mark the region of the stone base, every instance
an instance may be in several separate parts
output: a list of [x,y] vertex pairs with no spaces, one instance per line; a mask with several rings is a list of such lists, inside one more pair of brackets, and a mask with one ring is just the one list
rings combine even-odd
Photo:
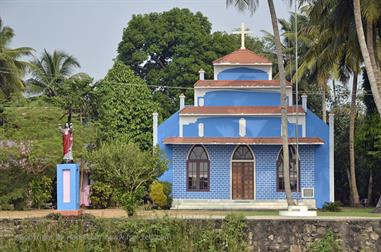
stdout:
[[57,210],[53,212],[56,213],[57,213],[61,215],[66,217],[70,217],[79,216],[83,214],[83,210],[79,209],[80,210]]
[[317,216],[317,212],[315,211],[309,211],[307,206],[301,205],[297,205],[299,206],[290,206],[289,205],[288,210],[283,211],[279,211],[279,215],[281,216],[290,217],[302,217]]

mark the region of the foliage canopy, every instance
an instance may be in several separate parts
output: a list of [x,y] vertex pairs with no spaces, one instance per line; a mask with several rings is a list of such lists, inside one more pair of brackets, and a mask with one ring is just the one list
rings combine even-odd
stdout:
[[[211,33],[211,24],[201,12],[193,13],[188,9],[173,8],[172,10],[160,13],[152,13],[141,15],[134,15],[124,30],[122,40],[119,44],[118,51],[118,59],[125,64],[131,66],[132,70],[150,85],[159,86],[163,88],[153,88],[155,100],[159,102],[165,119],[178,109],[178,97],[182,92],[188,97],[187,102],[192,101],[193,91],[185,88],[193,87],[198,78],[198,71],[202,68],[205,72],[205,77],[209,79],[213,77],[212,61],[239,48],[240,44],[239,36],[219,32]],[[247,38],[246,47],[259,53],[263,53],[263,44],[259,39]]]
[[131,142],[138,143],[141,148],[148,149],[152,144],[152,113],[156,111],[158,106],[153,100],[151,92],[144,81],[140,77],[136,76],[132,70],[121,62],[117,61],[102,81],[96,85],[96,92],[98,111],[98,119],[97,124],[99,128],[98,131],[101,139],[105,140],[122,139]]

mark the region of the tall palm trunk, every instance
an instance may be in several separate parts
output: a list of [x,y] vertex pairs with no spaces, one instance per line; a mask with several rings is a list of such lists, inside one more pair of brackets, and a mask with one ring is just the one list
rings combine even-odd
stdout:
[[352,202],[353,206],[358,207],[360,204],[358,191],[356,182],[355,161],[354,139],[355,129],[355,121],[357,112],[356,107],[357,85],[358,80],[358,76],[357,72],[354,72],[353,82],[352,89],[352,95],[350,111],[350,115],[349,136],[349,144],[350,166],[350,174],[351,192],[353,201]]
[[377,202],[376,209],[373,211],[376,213],[381,213],[381,194],[378,200],[378,204]]
[[362,20],[361,11],[360,0],[353,0],[354,10],[354,14],[356,30],[357,36],[364,62],[366,70],[368,75],[369,81],[374,99],[379,115],[381,116],[381,96],[379,87],[377,82],[374,68],[371,62],[370,56],[365,38]]
[[[374,73],[379,93],[379,97],[380,95],[381,97],[381,70],[379,69],[379,65],[376,60],[376,54],[374,49],[375,45],[374,30],[374,25],[369,23],[367,26],[367,48],[369,52],[370,60],[373,70],[374,68]],[[380,195],[376,208],[375,212],[380,213],[381,213],[381,195]],[[371,197],[371,188],[369,184],[368,189],[368,201]],[[374,94],[373,95],[373,97],[377,107],[379,114],[381,114],[380,110],[376,101],[376,98]],[[372,177],[371,175],[369,179],[373,178]],[[373,93],[373,89],[372,88],[372,93]],[[359,7],[360,9],[360,4]],[[378,98],[381,99],[380,97]]]
[[293,202],[290,183],[289,164],[288,132],[287,108],[286,87],[286,83],[284,66],[282,48],[275,9],[274,5],[273,0],[268,0],[268,4],[270,12],[273,30],[274,34],[274,38],[278,63],[281,91],[281,126],[282,130],[283,150],[283,160],[284,176],[285,190],[287,202],[289,206],[294,204]]
[[370,171],[368,183],[367,198],[369,206],[370,205],[373,205],[371,204],[372,202],[373,182],[373,173],[371,169],[370,170]]
[[366,35],[367,47],[369,52],[370,58],[371,63],[374,70],[376,80],[380,93],[381,91],[381,77],[380,73],[379,64],[377,63],[375,49],[374,50],[375,45],[374,30],[374,26],[372,23],[368,23],[366,29]]
[[[350,169],[346,169],[346,172],[348,180],[348,184],[350,192],[352,192],[352,187],[351,180]],[[350,205],[353,205],[353,200],[352,193],[349,194],[349,199]]]

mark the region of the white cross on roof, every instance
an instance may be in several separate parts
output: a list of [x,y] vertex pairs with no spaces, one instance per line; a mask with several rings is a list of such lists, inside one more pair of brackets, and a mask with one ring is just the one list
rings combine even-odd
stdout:
[[245,34],[253,33],[250,31],[245,29],[245,27],[244,23],[241,23],[241,27],[239,31],[236,31],[232,33],[235,34],[241,34],[241,49],[245,49]]

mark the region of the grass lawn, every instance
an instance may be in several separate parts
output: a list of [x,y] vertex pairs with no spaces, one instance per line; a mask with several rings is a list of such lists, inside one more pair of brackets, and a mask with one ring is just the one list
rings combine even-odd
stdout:
[[[373,208],[357,208],[345,207],[341,207],[341,211],[339,212],[324,212],[320,210],[318,210],[318,216],[342,216],[363,217],[381,217],[381,214],[371,213],[375,209]],[[246,216],[278,216],[280,211],[276,210],[253,210],[251,211],[215,211],[217,213],[213,213],[214,211],[210,211],[211,216],[212,215],[218,215],[219,212],[222,216],[222,214],[235,213],[241,213]]]
[[377,213],[372,213],[375,208],[357,208],[345,207],[341,207],[341,211],[339,212],[328,212],[318,211],[318,216],[344,216],[363,217],[381,217],[381,215],[380,213],[376,214]]

